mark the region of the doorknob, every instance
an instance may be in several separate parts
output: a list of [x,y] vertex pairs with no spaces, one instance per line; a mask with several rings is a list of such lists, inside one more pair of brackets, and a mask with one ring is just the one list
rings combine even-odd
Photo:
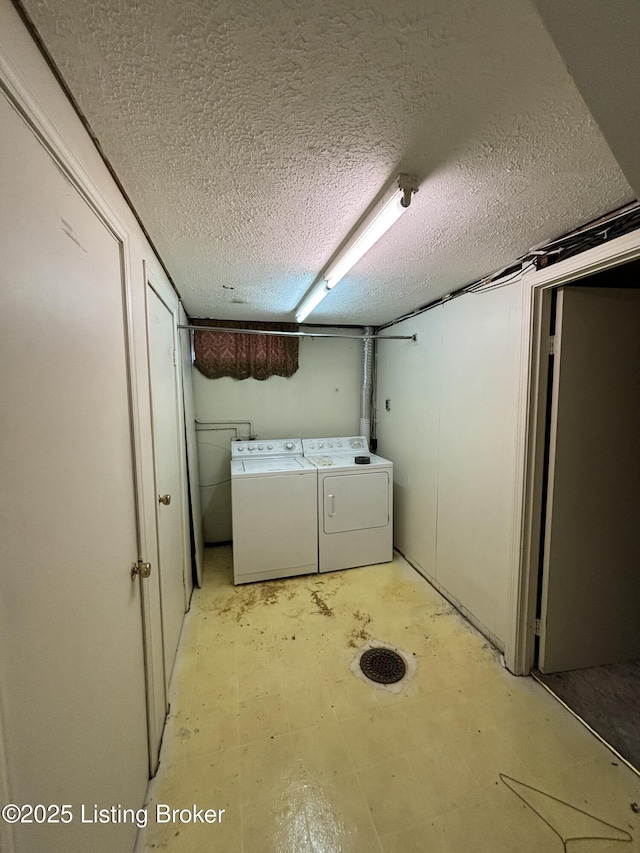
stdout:
[[170,494],[166,494],[158,497],[159,503],[163,504],[164,505],[169,505],[171,502],[171,496]]
[[151,564],[148,562],[139,561],[132,565],[131,572],[131,576],[132,580],[139,576],[145,579],[149,577],[151,573]]

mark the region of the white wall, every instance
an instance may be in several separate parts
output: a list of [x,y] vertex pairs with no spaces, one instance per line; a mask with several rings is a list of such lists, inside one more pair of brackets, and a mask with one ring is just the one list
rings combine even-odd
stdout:
[[[515,496],[519,487],[516,450],[522,332],[522,284],[518,282],[492,291],[459,297],[388,330],[388,334],[418,334],[417,344],[378,343],[377,433],[379,441],[378,452],[394,461],[396,547],[460,607],[489,636],[503,648],[506,638],[508,615],[508,590],[515,567],[514,532],[518,523]],[[388,398],[391,411],[384,408]]]
[[359,425],[359,405],[361,342],[353,339],[339,340],[335,338],[302,338],[299,344],[299,370],[290,378],[274,376],[264,381],[249,379],[240,381],[227,377],[215,380],[206,379],[198,370],[193,369],[196,418],[200,421],[227,420],[237,418],[251,419],[258,438],[303,437],[356,433]]
[[216,430],[198,429],[199,465],[205,542],[229,541],[231,535],[230,468],[230,440],[237,436],[248,436],[251,428],[246,421],[252,422],[254,433],[258,438],[305,437],[356,434],[359,428],[361,368],[361,342],[353,339],[319,338],[301,338],[300,342],[298,371],[290,378],[273,376],[264,381],[225,378],[209,380],[194,368],[193,379],[196,419],[205,422],[234,421],[232,425],[217,424]]
[[[12,307],[3,313],[2,342],[11,358],[4,361],[0,404],[4,425],[1,431],[5,502],[0,513],[2,552],[0,642],[0,732],[6,764],[0,776],[0,794],[6,802],[59,802],[65,791],[80,791],[88,804],[126,802],[135,788],[136,806],[141,805],[148,771],[145,744],[132,780],[113,772],[127,748],[126,725],[117,730],[80,672],[104,685],[121,678],[121,667],[108,650],[120,634],[127,658],[142,658],[144,629],[150,655],[158,620],[141,620],[139,591],[129,574],[136,557],[135,533],[125,541],[133,541],[133,555],[115,552],[121,529],[112,520],[119,505],[133,510],[132,478],[116,480],[115,474],[129,454],[130,435],[126,412],[129,391],[124,359],[125,333],[122,324],[122,280],[127,282],[130,357],[133,364],[134,439],[141,557],[157,567],[154,484],[147,369],[143,261],[158,280],[166,281],[165,274],[89,138],[8,0],[0,0],[0,96],[5,113],[3,159],[10,176],[0,234],[4,260],[11,259],[11,275],[1,286]],[[0,846],[9,852],[131,850],[135,828],[118,826],[83,827],[78,819],[68,826],[17,827],[13,841],[5,825],[0,826]],[[120,258],[115,275],[107,276],[92,254],[83,250],[84,236],[100,220],[118,236],[108,236]],[[102,445],[91,425],[112,418],[111,399],[124,400],[124,419],[119,422],[126,440],[117,452]],[[146,731],[144,675],[134,685],[120,683],[108,701],[136,702],[128,726]],[[99,593],[108,575],[137,621],[130,646],[118,610],[102,605]],[[5,89],[38,127],[39,140],[5,100]],[[159,612],[157,571],[144,586],[148,605]],[[162,658],[154,658],[152,670],[162,671]],[[163,684],[158,716],[164,718]],[[115,308],[105,320],[104,303]],[[76,180],[88,202],[83,201],[75,186]],[[2,263],[0,277],[10,267]]]

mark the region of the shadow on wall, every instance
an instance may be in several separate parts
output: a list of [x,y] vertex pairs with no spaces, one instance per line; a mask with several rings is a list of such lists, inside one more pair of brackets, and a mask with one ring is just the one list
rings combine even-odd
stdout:
[[230,469],[230,441],[238,435],[238,430],[234,425],[224,428],[197,428],[197,438],[198,458],[204,539],[207,544],[230,541],[232,537]]

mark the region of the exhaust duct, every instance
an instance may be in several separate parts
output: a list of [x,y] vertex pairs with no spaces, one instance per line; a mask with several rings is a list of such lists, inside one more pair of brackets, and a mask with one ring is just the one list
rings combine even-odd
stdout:
[[[373,372],[374,338],[365,338],[362,342],[362,374],[361,395],[360,418],[359,434],[364,436],[369,443],[371,437],[371,412],[373,381]],[[367,326],[363,330],[365,335],[373,335],[373,327]]]

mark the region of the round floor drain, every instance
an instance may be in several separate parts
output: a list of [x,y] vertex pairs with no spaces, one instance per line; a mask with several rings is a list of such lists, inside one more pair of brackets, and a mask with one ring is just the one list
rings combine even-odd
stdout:
[[360,667],[365,676],[371,680],[383,684],[392,684],[401,680],[406,672],[406,664],[402,656],[396,652],[386,648],[373,648],[364,652],[360,659]]

